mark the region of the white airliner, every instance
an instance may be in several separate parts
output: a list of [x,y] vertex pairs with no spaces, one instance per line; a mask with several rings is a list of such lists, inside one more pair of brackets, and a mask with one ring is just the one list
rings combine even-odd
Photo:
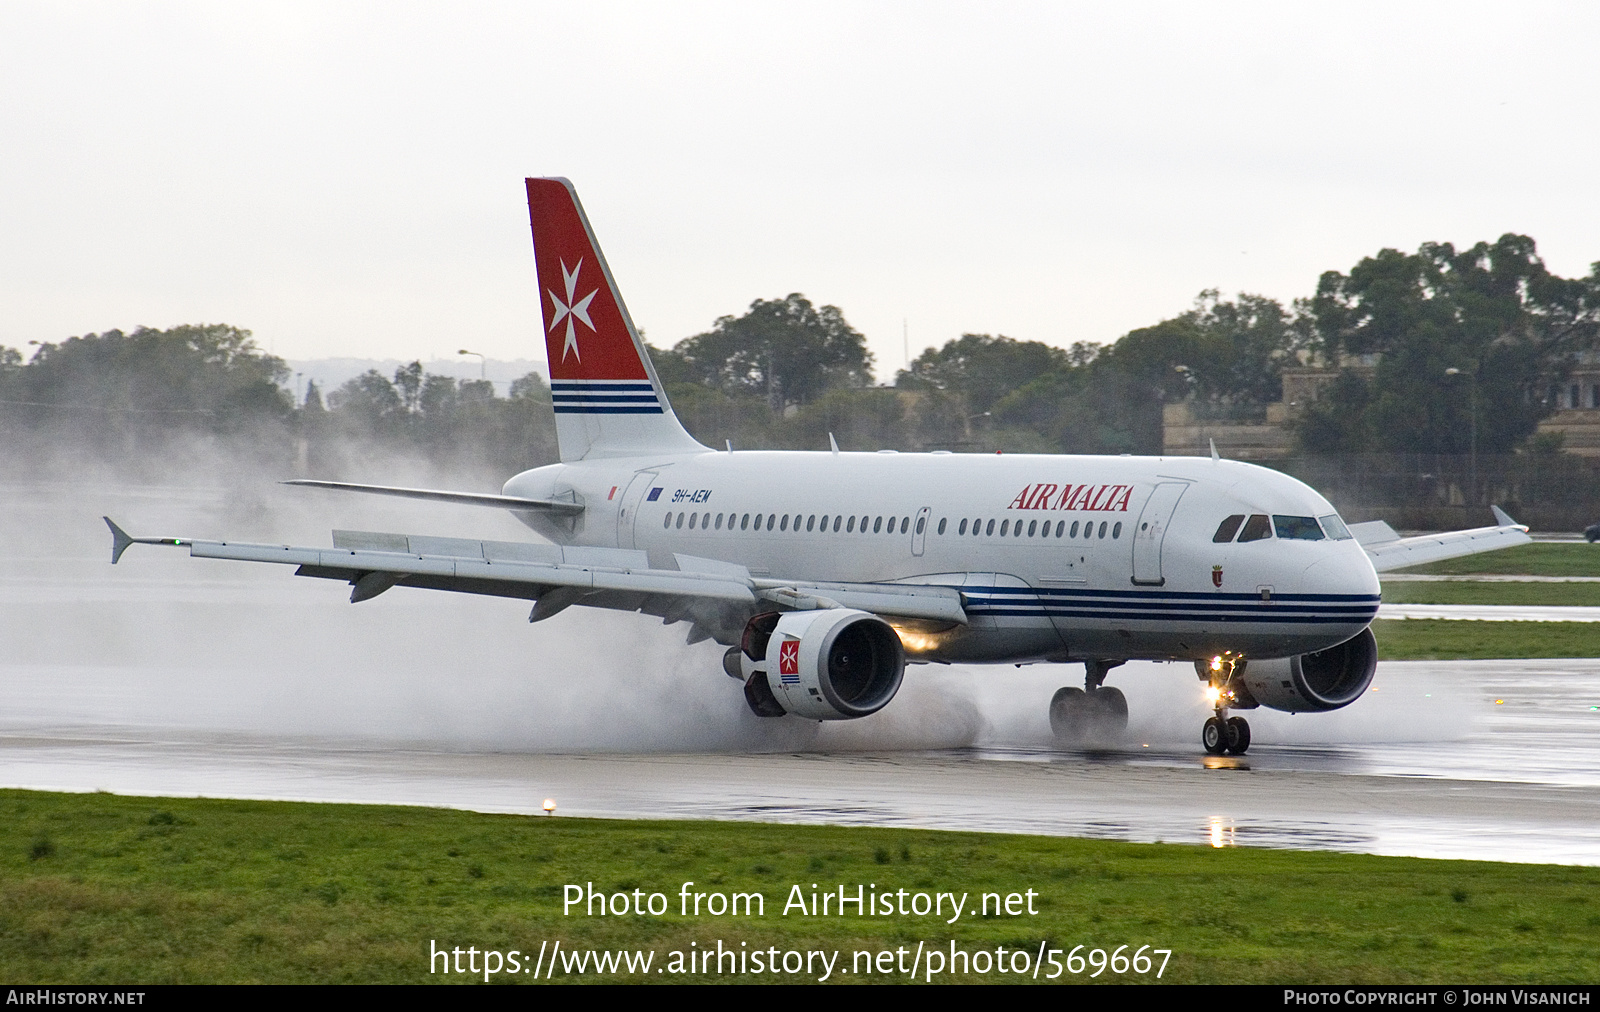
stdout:
[[908,662],[1077,662],[1086,665],[1085,687],[1062,687],[1049,703],[1052,727],[1068,745],[1122,729],[1128,716],[1124,696],[1102,682],[1114,667],[1133,658],[1192,661],[1216,710],[1201,732],[1207,751],[1244,753],[1250,726],[1228,711],[1262,706],[1294,712],[1332,711],[1358,699],[1373,678],[1377,656],[1370,625],[1381,599],[1377,571],[1525,543],[1527,532],[1497,508],[1495,527],[1401,540],[1381,523],[1347,526],[1319,493],[1281,472],[1217,458],[984,454],[720,451],[701,446],[678,422],[569,181],[547,178],[526,180],[561,462],[517,474],[495,495],[303,480],[296,484],[508,509],[547,541],[510,543],[335,530],[332,549],[128,535],[111,522],[114,563],[133,542],[187,546],[194,557],[295,564],[297,575],[347,581],[357,603],[399,586],[529,599],[535,623],[579,604],[690,622],[689,643],[712,639],[729,647],[723,664],[756,714],[823,720],[864,717],[891,703]]

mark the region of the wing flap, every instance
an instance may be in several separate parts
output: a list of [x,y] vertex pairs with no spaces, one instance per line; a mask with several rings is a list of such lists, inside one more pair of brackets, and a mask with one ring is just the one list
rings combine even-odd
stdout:
[[881,615],[968,624],[961,592],[953,587],[932,585],[799,582],[756,580],[761,598],[798,610],[837,606],[857,609]]

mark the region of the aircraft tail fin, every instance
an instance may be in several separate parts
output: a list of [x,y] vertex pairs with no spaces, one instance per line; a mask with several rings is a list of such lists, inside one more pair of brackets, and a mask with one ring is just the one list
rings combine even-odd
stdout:
[[706,450],[689,435],[675,416],[571,183],[563,178],[527,178],[526,182],[560,458],[564,460]]

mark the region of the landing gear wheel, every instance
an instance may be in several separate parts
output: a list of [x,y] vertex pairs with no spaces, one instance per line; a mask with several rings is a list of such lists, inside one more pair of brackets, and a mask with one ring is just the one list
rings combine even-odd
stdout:
[[1101,687],[1087,697],[1094,712],[1096,729],[1109,734],[1120,733],[1126,729],[1128,721],[1128,708],[1124,693],[1113,687]]
[[1242,755],[1247,752],[1251,741],[1251,734],[1248,722],[1243,717],[1229,717],[1225,723],[1227,746],[1227,752],[1237,755]]
[[1063,687],[1056,692],[1050,706],[1051,729],[1060,741],[1069,745],[1080,745],[1112,742],[1127,727],[1128,709],[1124,695],[1115,688],[1100,688],[1088,693],[1075,687]]
[[1082,738],[1085,728],[1089,725],[1088,700],[1083,690],[1070,686],[1058,689],[1051,701],[1049,712],[1052,731],[1058,739],[1072,743]]
[[1215,755],[1221,755],[1227,751],[1228,737],[1226,726],[1222,720],[1217,717],[1211,717],[1205,721],[1202,731],[1202,743],[1207,753]]

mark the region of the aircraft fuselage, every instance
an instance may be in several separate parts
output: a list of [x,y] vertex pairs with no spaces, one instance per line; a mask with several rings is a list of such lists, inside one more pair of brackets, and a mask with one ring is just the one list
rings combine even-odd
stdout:
[[574,500],[585,506],[575,523],[535,515],[526,522],[560,544],[646,550],[653,566],[671,567],[674,553],[741,564],[758,578],[941,584],[960,589],[971,623],[953,628],[900,623],[910,657],[936,661],[1012,661],[1105,658],[1198,659],[1229,651],[1252,657],[1282,657],[1322,650],[1360,634],[1376,613],[1380,586],[1370,560],[1353,538],[1295,537],[1214,540],[1225,517],[1318,518],[1336,514],[1327,500],[1297,479],[1259,466],[1209,458],[1170,457],[716,451],[646,458],[611,458],[552,465],[524,472],[505,483],[505,495]]

